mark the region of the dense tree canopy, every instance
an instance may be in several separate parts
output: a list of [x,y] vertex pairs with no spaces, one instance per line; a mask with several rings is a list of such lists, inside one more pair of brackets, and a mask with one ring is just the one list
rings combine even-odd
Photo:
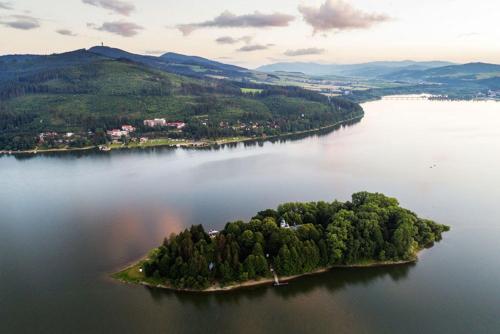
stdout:
[[260,212],[248,222],[237,221],[228,223],[223,230],[211,238],[200,225],[193,226],[177,235],[170,235],[159,248],[154,250],[143,264],[145,275],[166,281],[178,288],[204,289],[213,284],[225,285],[234,282],[270,276],[271,267],[280,275],[294,275],[310,272],[323,267],[372,262],[414,260],[419,249],[433,245],[449,227],[418,217],[415,213],[400,207],[397,200],[377,193],[360,192],[353,195],[352,200],[344,203],[336,201],[332,202],[290,203],[282,204],[275,210],[270,209]]

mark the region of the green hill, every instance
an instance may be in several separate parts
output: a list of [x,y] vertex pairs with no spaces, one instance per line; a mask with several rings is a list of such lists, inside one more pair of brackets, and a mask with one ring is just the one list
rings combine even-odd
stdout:
[[88,51],[94,54],[116,60],[120,59],[125,60],[129,60],[153,68],[181,75],[199,78],[210,76],[234,79],[250,78],[253,77],[253,73],[247,69],[233,65],[229,65],[199,57],[193,56],[188,56],[175,53],[166,53],[160,57],[142,55],[131,53],[115,48],[100,46],[96,46],[89,49]]
[[481,85],[480,79],[481,80],[500,77],[500,65],[483,63],[467,63],[469,64],[447,66],[423,70],[402,71],[393,73],[384,77],[386,79],[395,80],[418,81],[422,81],[434,83],[442,83],[459,85],[460,84],[476,84]]
[[375,99],[385,95],[408,94],[417,94],[426,93],[436,95],[445,96],[450,99],[463,99],[468,100],[478,98],[498,98],[498,91],[500,88],[500,65],[484,63],[469,63],[467,64],[446,66],[423,70],[404,70],[381,76],[380,79],[390,82],[396,83],[400,86],[394,87],[376,88],[367,90],[354,92],[349,98],[354,101],[365,101],[371,99]]
[[[257,137],[315,129],[343,120],[362,115],[362,109],[356,104],[340,99],[330,99],[322,95],[295,87],[280,87],[183,76],[123,58],[114,59],[83,50],[48,56],[16,56],[0,57],[0,150],[25,150],[40,146],[39,134],[49,132],[61,134],[68,132],[76,133],[72,139],[62,138],[60,134],[50,144],[43,142],[44,147],[86,146],[108,143],[112,139],[105,135],[105,131],[127,124],[137,127],[137,134],[155,138],[164,137],[190,139],[217,138],[234,136]],[[162,117],[169,121],[181,121],[186,123],[186,127],[180,131],[169,129],[151,129],[144,126],[143,120]]]

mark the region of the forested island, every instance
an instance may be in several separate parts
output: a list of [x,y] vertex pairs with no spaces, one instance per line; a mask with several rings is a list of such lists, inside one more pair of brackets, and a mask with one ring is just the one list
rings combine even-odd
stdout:
[[202,225],[197,225],[166,238],[161,246],[152,250],[147,257],[112,276],[124,282],[142,284],[178,290],[205,291],[225,290],[245,286],[273,282],[273,273],[285,280],[339,266],[364,266],[401,264],[416,261],[418,252],[441,240],[443,232],[449,231],[449,227],[419,217],[414,213],[401,207],[396,199],[378,193],[360,192],[352,195],[351,201],[343,202],[336,201],[330,202],[288,203],[277,206],[276,210],[270,209],[259,212],[248,222],[238,221],[227,223],[222,231],[205,231]]

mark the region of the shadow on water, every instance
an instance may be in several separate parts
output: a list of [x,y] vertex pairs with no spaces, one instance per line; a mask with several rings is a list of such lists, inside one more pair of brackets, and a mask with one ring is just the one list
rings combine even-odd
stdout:
[[[177,148],[169,146],[158,146],[154,147],[142,147],[122,149],[113,150],[112,152],[103,152],[96,149],[77,151],[46,152],[19,154],[11,155],[18,160],[29,160],[37,157],[52,158],[72,160],[91,156],[105,159],[114,156],[126,155],[131,153],[148,155],[157,154],[173,153]],[[298,141],[310,137],[323,137],[337,130],[353,126],[361,122],[362,118],[358,118],[338,125],[323,129],[305,133],[291,134],[265,139],[258,139],[246,141],[201,147],[195,147],[179,148],[185,150],[210,151],[215,151],[223,149],[234,149],[241,146],[246,147],[261,147],[266,143],[279,144],[289,142]]]
[[393,282],[397,282],[406,279],[411,270],[417,265],[413,263],[401,265],[363,268],[336,268],[324,273],[304,277],[291,281],[287,286],[275,287],[271,285],[266,285],[244,288],[236,290],[212,293],[179,292],[148,287],[145,287],[155,302],[160,303],[164,300],[174,298],[182,304],[189,304],[197,308],[202,309],[208,308],[216,304],[229,304],[232,306],[238,306],[242,301],[255,300],[266,297],[270,294],[284,300],[290,300],[300,296],[314,293],[321,290],[325,290],[332,295],[350,287],[367,287],[382,279],[389,279]]

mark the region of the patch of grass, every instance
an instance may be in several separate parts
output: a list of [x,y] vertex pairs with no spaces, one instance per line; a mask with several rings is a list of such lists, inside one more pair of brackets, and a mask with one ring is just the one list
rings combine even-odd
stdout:
[[150,277],[146,277],[144,273],[140,271],[141,267],[142,267],[143,261],[137,263],[118,272],[111,275],[111,277],[120,281],[128,283],[140,284],[145,283],[152,285],[168,285],[165,279]]
[[140,282],[145,280],[146,276],[140,270],[140,269],[142,265],[142,261],[141,261],[123,270],[118,272],[111,275],[113,278],[127,282],[139,283]]
[[246,88],[241,88],[242,93],[247,94],[258,94],[262,92],[264,90],[260,89]]

